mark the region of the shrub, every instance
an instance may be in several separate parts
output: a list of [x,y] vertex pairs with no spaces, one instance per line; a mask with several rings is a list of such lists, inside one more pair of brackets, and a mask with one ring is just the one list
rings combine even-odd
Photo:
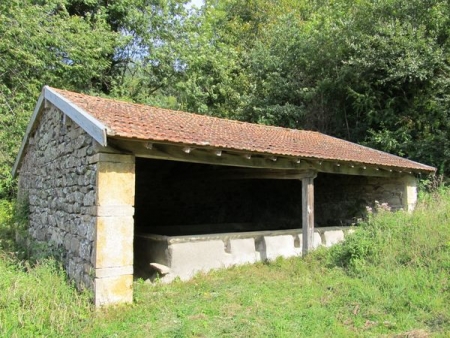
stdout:
[[4,200],[0,199],[0,250],[12,250],[14,246],[15,242],[14,220],[14,216],[15,204],[14,202],[8,200]]

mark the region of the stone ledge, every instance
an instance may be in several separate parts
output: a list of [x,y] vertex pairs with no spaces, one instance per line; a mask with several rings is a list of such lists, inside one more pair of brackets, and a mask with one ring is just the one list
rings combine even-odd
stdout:
[[[136,269],[137,274],[147,272],[149,263],[159,263],[170,267],[171,272],[159,279],[164,282],[169,282],[178,277],[182,280],[187,280],[191,278],[197,273],[237,265],[254,263],[258,261],[272,261],[280,257],[297,257],[302,255],[302,238],[301,229],[290,229],[292,230],[260,231],[241,233],[228,233],[194,236],[195,240],[189,240],[189,236],[166,236],[146,234],[137,234],[136,239],[139,245],[139,252],[136,252],[135,262],[139,263]],[[344,239],[345,234],[353,232],[354,228],[346,227],[332,227],[328,228],[319,228],[321,233],[315,228],[313,240],[313,249],[338,243]]]
[[323,235],[324,239],[324,244],[326,247],[330,247],[333,245],[341,242],[344,241],[345,236],[344,235],[344,231],[342,230],[332,230],[328,231],[325,231]]
[[124,154],[99,153],[97,153],[93,155],[88,159],[88,164],[92,164],[100,162],[106,162],[121,163],[134,164],[135,160],[134,155]]

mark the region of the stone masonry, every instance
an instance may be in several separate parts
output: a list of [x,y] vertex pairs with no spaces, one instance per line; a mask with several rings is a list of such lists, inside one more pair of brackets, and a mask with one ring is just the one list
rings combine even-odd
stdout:
[[29,207],[29,233],[34,240],[50,244],[63,253],[64,264],[70,278],[74,280],[79,288],[93,289],[93,267],[92,259],[96,217],[95,212],[96,188],[97,164],[89,161],[96,152],[94,142],[91,137],[53,106],[43,112],[37,128],[30,136],[28,148],[20,171],[19,188],[19,200],[28,199]]
[[400,175],[396,177],[373,177],[330,174],[319,173],[315,181],[315,198],[317,202],[315,205],[316,222],[321,226],[329,226],[346,225],[354,223],[356,219],[364,217],[366,211],[366,207],[374,208],[376,201],[380,204],[386,203],[392,211],[403,210],[410,212],[413,210],[417,201],[417,181],[414,176],[407,174]]
[[63,263],[70,279],[74,280],[79,289],[86,288],[95,292],[94,300],[96,305],[111,303],[132,301],[133,250],[134,157],[129,155],[102,153],[111,149],[101,147],[81,128],[51,104],[43,111],[35,129],[30,136],[27,150],[20,170],[19,189],[19,200],[29,204],[29,233],[34,241],[44,243],[62,254]]

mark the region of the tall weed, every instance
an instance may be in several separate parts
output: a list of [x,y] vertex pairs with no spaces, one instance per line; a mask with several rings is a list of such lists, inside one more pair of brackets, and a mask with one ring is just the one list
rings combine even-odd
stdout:
[[[380,212],[372,216],[341,244],[328,249],[322,248],[301,259],[279,259],[273,262],[242,266],[198,276],[188,282],[177,281],[169,285],[160,284],[149,285],[140,280],[134,283],[134,302],[132,306],[111,308],[95,312],[87,294],[79,294],[68,282],[60,266],[52,260],[38,260],[37,264],[31,264],[29,260],[19,261],[5,251],[0,250],[0,336],[12,337],[51,336],[128,337],[206,337],[215,336],[238,337],[290,337],[294,336],[315,337],[415,336],[420,333],[421,337],[450,335],[450,283],[450,191],[442,189],[434,194],[423,194],[414,214]],[[0,217],[10,223],[9,211],[0,212]]]
[[0,199],[0,333],[0,337],[16,337],[55,336],[65,333],[76,332],[81,322],[87,319],[92,313],[92,306],[87,292],[80,294],[67,280],[66,275],[59,263],[52,259],[40,259],[36,258],[23,260],[25,249],[21,249],[16,243],[16,234],[20,227],[19,223],[25,222],[26,216],[23,210],[18,210],[14,202]]
[[450,189],[441,189],[437,192],[422,195],[416,210],[411,214],[404,212],[379,212],[364,223],[340,245],[331,248],[328,252],[328,267],[341,267],[348,275],[364,282],[367,286],[371,285],[377,288],[376,301],[378,312],[380,307],[406,325],[412,321],[421,322],[434,331],[438,331],[450,325],[450,312],[447,307],[450,302],[449,278],[450,274]]
[[9,251],[14,249],[15,243],[14,239],[15,235],[14,226],[14,219],[15,203],[11,201],[7,200],[0,199],[0,250],[5,250]]
[[442,268],[442,264],[446,267],[450,240],[450,190],[444,190],[438,193],[427,194],[422,197],[416,209],[412,214],[400,211],[394,213],[381,211],[371,216],[364,222],[360,224],[355,233],[349,235],[344,243],[330,249],[328,257],[330,266],[337,266],[345,268],[348,273],[353,274],[364,272],[364,267],[369,265],[379,267],[409,266],[413,267]]
[[76,332],[81,322],[89,318],[92,310],[89,300],[89,295],[77,292],[75,288],[67,282],[65,274],[61,267],[54,260],[44,260],[31,267],[27,262],[19,263],[0,259],[0,308],[0,336],[8,337],[56,336],[65,333]]

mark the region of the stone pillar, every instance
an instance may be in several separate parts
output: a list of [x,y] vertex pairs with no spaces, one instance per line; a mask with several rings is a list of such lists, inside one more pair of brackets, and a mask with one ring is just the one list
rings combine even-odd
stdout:
[[133,272],[134,206],[135,184],[135,159],[133,155],[111,154],[99,153],[97,167],[97,189],[96,208],[97,212],[95,237],[93,255],[93,265],[95,269],[94,286],[94,294],[95,305],[99,306],[118,303],[127,303],[132,302],[133,290],[132,291]]
[[406,175],[402,180],[404,183],[404,189],[402,203],[403,201],[403,207],[405,211],[411,212],[414,210],[417,202],[417,179],[412,175]]
[[307,177],[302,179],[302,254],[305,255],[313,249],[314,241],[314,181],[313,183],[314,177]]

